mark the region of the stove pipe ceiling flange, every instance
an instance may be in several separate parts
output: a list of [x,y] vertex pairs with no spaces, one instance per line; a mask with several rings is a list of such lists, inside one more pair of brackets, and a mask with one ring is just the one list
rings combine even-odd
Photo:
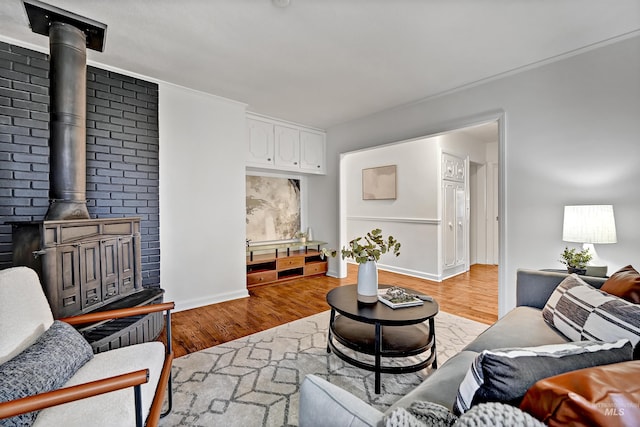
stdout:
[[86,204],[86,47],[103,52],[106,25],[35,0],[23,0],[32,31],[48,36],[50,41],[50,187],[49,192],[50,204],[45,219],[52,220],[90,219]]

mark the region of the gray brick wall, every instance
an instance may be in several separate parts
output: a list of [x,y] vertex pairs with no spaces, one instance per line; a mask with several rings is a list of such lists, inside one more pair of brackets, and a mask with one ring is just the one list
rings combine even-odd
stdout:
[[[89,66],[87,72],[87,191],[88,209],[91,216],[101,218],[135,216],[141,217],[143,286],[160,286],[160,259],[159,228],[158,89],[157,84]],[[11,230],[10,221],[37,221],[43,219],[48,207],[49,170],[49,104],[48,55],[0,42],[0,269],[10,267],[12,263]]]

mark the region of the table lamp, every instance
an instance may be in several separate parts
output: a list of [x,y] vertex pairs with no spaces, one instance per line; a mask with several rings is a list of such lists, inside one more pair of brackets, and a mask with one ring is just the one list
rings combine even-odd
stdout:
[[564,207],[563,236],[563,241],[570,242],[577,242],[583,244],[583,249],[588,249],[593,256],[591,264],[587,266],[587,275],[599,276],[601,277],[606,276],[607,270],[607,265],[599,265],[602,263],[598,257],[594,244],[606,244],[617,243],[616,230],[613,209],[613,205],[575,205]]

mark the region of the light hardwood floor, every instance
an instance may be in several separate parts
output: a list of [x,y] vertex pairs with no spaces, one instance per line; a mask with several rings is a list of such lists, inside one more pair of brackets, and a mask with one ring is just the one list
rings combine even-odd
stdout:
[[[319,276],[276,284],[252,288],[249,297],[179,312],[172,313],[172,326],[174,355],[178,357],[315,314],[329,309],[325,297],[328,291],[338,286],[356,283],[357,265],[349,265],[348,277],[344,279],[337,279],[326,276]],[[398,285],[431,295],[438,301],[441,310],[474,320],[489,324],[497,321],[498,303],[498,266],[474,265],[469,272],[450,278],[440,283],[379,270],[379,283]]]

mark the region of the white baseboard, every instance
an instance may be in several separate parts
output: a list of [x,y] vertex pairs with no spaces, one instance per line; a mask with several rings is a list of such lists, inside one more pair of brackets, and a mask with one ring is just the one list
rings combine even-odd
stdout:
[[438,282],[442,282],[442,278],[440,276],[420,271],[402,268],[397,267],[378,264],[378,269],[381,270],[388,271],[414,277],[425,279]]
[[201,307],[222,302],[233,300],[241,298],[249,297],[248,291],[246,290],[233,292],[223,294],[219,294],[185,300],[176,300],[174,312],[182,311]]

